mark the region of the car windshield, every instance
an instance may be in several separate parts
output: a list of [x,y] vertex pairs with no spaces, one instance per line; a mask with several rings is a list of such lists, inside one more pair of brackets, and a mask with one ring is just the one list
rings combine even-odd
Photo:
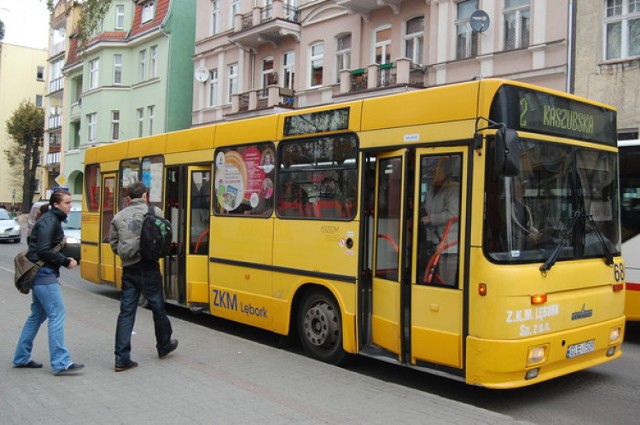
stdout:
[[0,210],[0,220],[10,220],[14,218],[5,210]]
[[608,257],[621,253],[620,229],[618,224],[619,210],[617,179],[617,156],[611,152],[522,138],[520,142],[519,174],[515,176],[497,176],[493,169],[493,155],[489,155],[487,173],[484,237],[485,253],[495,262],[547,262],[551,264],[557,260],[596,257]]
[[68,230],[79,230],[81,227],[81,211],[71,211],[68,215],[66,220],[62,223],[63,229]]

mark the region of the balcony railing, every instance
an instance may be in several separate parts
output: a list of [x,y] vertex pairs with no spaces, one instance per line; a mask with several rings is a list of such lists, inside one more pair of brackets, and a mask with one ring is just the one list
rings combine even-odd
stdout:
[[240,113],[244,112],[264,110],[269,108],[278,107],[290,109],[294,108],[295,98],[293,90],[286,88],[279,87],[274,84],[265,88],[237,94],[233,94],[232,108],[231,113]]
[[264,7],[254,7],[251,13],[239,14],[234,17],[234,30],[233,34],[229,36],[229,40],[234,43],[252,49],[257,49],[259,45],[266,43],[270,43],[276,47],[280,44],[283,38],[288,37],[293,37],[296,41],[300,42],[300,30],[299,13],[296,7],[285,5],[283,0],[274,0],[271,5]]
[[60,115],[50,115],[48,119],[48,129],[58,128],[62,126],[62,116]]
[[59,77],[54,79],[50,81],[49,88],[49,93],[53,93],[62,90],[64,87],[64,79],[63,77]]
[[340,94],[345,94],[383,88],[390,88],[400,86],[425,87],[426,81],[426,68],[417,64],[412,64],[410,60],[406,58],[400,58],[394,62],[385,64],[373,64],[369,65],[365,68],[350,70],[341,70]]

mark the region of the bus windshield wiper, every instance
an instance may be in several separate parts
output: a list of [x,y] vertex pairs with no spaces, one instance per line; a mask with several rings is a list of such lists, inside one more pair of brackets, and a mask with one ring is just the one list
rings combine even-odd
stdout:
[[577,222],[580,218],[584,217],[584,213],[580,210],[576,210],[573,217],[571,221],[550,257],[540,266],[539,270],[544,273],[551,269],[556,262],[561,250],[574,228]]
[[594,219],[592,215],[590,214],[587,216],[592,226],[597,237],[602,245],[605,258],[605,263],[610,267],[613,263],[613,254],[609,248],[608,244],[606,242],[602,233]]

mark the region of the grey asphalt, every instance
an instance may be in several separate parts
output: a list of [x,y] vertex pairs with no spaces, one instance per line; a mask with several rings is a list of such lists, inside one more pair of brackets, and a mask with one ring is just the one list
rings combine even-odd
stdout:
[[65,341],[74,361],[86,364],[85,369],[75,375],[53,376],[49,365],[46,322],[41,328],[34,347],[33,358],[45,364],[42,369],[17,369],[12,367],[12,356],[22,325],[28,314],[31,297],[19,294],[13,286],[12,271],[0,266],[0,371],[0,425],[147,424],[386,424],[525,424],[510,417],[322,363],[300,355],[214,330],[172,317],[174,335],[180,342],[178,349],[162,361],[157,358],[151,311],[139,309],[133,339],[133,359],[141,363],[138,368],[118,373],[114,372],[113,345],[116,318],[119,310],[119,302],[113,298],[65,285],[63,269],[62,283],[67,311]]

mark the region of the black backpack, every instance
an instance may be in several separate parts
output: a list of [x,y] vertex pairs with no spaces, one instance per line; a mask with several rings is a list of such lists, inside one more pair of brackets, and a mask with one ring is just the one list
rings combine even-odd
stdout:
[[145,216],[142,225],[140,245],[140,253],[143,260],[156,260],[168,256],[170,251],[172,240],[172,233],[171,222],[162,217],[156,216],[154,212],[154,207],[148,204],[148,212]]

